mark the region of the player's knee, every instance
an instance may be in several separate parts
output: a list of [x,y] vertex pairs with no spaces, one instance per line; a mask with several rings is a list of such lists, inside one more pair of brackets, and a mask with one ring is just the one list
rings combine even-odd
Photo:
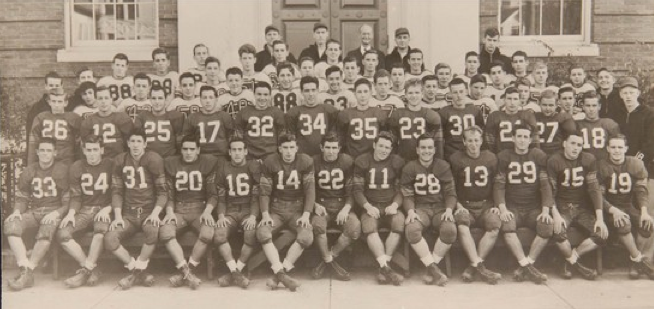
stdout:
[[415,221],[408,224],[405,229],[405,234],[407,241],[411,244],[415,244],[419,242],[422,238],[422,234],[423,228],[421,223],[416,221]]
[[218,245],[222,245],[228,241],[228,228],[226,227],[219,227],[214,230],[213,240],[214,244]]
[[354,216],[350,216],[346,222],[344,227],[344,231],[343,234],[347,237],[353,240],[357,240],[361,235],[361,224],[359,220]]
[[536,234],[540,237],[546,239],[550,239],[553,235],[553,225],[538,221],[536,225]]
[[9,221],[5,220],[4,225],[4,232],[6,236],[10,236],[21,237],[23,232],[22,223],[20,220],[15,220]]
[[363,235],[367,235],[378,232],[377,220],[366,215],[364,215],[361,220],[362,230]]
[[619,227],[617,227],[617,231],[619,235],[626,235],[631,233],[632,229],[631,223],[628,220],[626,223]]
[[111,252],[115,251],[116,250],[120,247],[120,241],[119,234],[115,231],[110,231],[105,234],[104,241],[104,248]]
[[559,233],[554,233],[552,237],[553,240],[558,243],[561,243],[567,240],[568,239],[566,230]]
[[[158,241],[159,235],[159,228],[153,225],[147,224],[143,226],[143,232],[145,235],[145,244],[150,245],[154,245]],[[173,232],[173,236],[167,241],[175,237]]]
[[198,241],[199,241],[205,244],[209,244],[212,240],[214,236],[214,230],[213,228],[206,225],[202,225],[200,229],[198,237]]
[[272,241],[272,228],[269,226],[262,226],[256,229],[256,237],[259,243],[264,244],[266,244]]
[[57,231],[57,226],[54,224],[45,224],[40,226],[35,239],[40,240],[51,241],[54,237]]
[[643,228],[638,228],[637,231],[640,236],[640,237],[645,238],[650,238],[652,235],[652,230],[647,230]]
[[106,234],[109,230],[110,223],[96,221],[94,224],[93,229],[93,233],[96,234],[102,234],[102,235]]
[[487,216],[486,216],[484,220],[484,225],[486,233],[487,232],[491,232],[493,231],[498,232],[500,229],[502,225],[501,219],[500,219],[499,215],[491,214]]
[[[175,225],[170,225],[166,224],[159,229],[158,234],[159,241],[164,244],[168,242],[176,237],[176,229]],[[144,228],[144,233],[145,231],[145,226]]]
[[457,235],[457,230],[456,225],[452,222],[448,221],[446,222],[442,222],[439,231],[439,237],[442,242],[446,244],[452,244],[456,241]]
[[72,239],[72,232],[67,226],[66,228],[62,228],[58,230],[56,234],[56,238],[59,243],[65,243]]
[[603,246],[606,244],[606,240],[601,238],[601,236],[600,235],[596,233],[592,233],[592,234],[590,237],[591,241],[592,241],[598,246]]
[[515,219],[511,219],[510,221],[501,223],[501,232],[506,233],[515,233],[517,229]]
[[298,234],[296,240],[296,241],[301,247],[306,249],[307,248],[313,243],[313,233],[311,230],[307,229],[302,229]]
[[326,218],[323,216],[314,216],[311,223],[313,227],[314,234],[318,235],[321,234],[325,234],[327,231],[327,225]]
[[254,230],[245,230],[243,233],[243,240],[244,244],[249,245],[247,246],[254,247],[257,243],[257,239],[256,230],[252,229]]
[[401,234],[404,232],[405,226],[405,217],[403,213],[398,212],[397,214],[393,215],[392,219],[391,220],[391,231],[395,233]]

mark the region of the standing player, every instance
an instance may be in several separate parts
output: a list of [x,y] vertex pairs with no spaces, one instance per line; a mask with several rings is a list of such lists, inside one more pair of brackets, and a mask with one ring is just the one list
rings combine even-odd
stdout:
[[253,105],[254,97],[252,91],[243,88],[243,75],[242,70],[236,67],[231,67],[226,72],[227,84],[230,91],[218,97],[218,103],[217,107],[228,113],[233,119],[238,112],[247,106]]
[[[501,152],[502,150],[514,148],[512,134],[514,127],[520,124],[528,124],[532,129],[536,129],[536,120],[532,112],[521,110],[520,95],[515,87],[510,87],[505,90],[504,99],[505,104],[503,110],[493,112],[489,116],[486,122],[484,138],[486,144],[492,152],[497,153]],[[532,138],[531,146],[538,148],[539,142],[539,137],[538,132],[531,130]]]
[[408,54],[408,65],[406,69],[407,78],[422,78],[427,75],[431,75],[434,74],[430,71],[425,69],[423,58],[423,53],[419,48],[415,48],[410,50]]
[[533,82],[530,89],[530,101],[539,101],[541,95],[543,91],[548,90],[558,93],[559,87],[552,85],[548,86],[547,81],[549,74],[547,65],[541,61],[537,61],[530,75]]
[[[32,163],[22,172],[18,181],[15,204],[13,206],[13,211],[6,219],[3,227],[8,243],[20,269],[20,275],[15,278],[8,280],[8,287],[12,290],[18,291],[35,285],[33,271],[49,250],[52,239],[55,235],[61,217],[67,210],[69,202],[68,166],[60,162],[55,162],[56,151],[55,146],[55,139],[44,137],[35,145],[39,162]],[[29,257],[22,237],[24,232],[37,229],[36,242]],[[28,205],[33,208],[28,210]]]
[[128,57],[122,53],[118,53],[113,58],[111,67],[112,69],[112,75],[100,78],[97,83],[97,87],[106,87],[109,89],[112,101],[114,106],[118,106],[120,102],[124,99],[132,97],[132,90],[134,82],[132,76],[127,75],[129,63]]
[[[180,273],[172,276],[169,280],[175,288],[186,284],[192,289],[197,289],[202,281],[193,274],[193,269],[197,266],[206,249],[207,245],[213,239],[213,227],[202,223],[209,218],[216,202],[212,199],[214,182],[214,169],[218,160],[210,155],[200,155],[201,146],[195,135],[186,135],[181,142],[181,155],[165,158],[164,167],[168,192],[168,198],[165,209],[166,213],[159,229],[159,239],[165,246]],[[188,263],[185,260],[183,251],[176,237],[188,228],[192,228],[199,235]]]
[[315,77],[322,79],[326,79],[326,69],[332,66],[336,66],[342,69],[344,64],[341,61],[342,50],[341,45],[338,41],[333,39],[329,39],[326,44],[326,49],[325,53],[326,57],[325,61],[321,61],[315,64]]
[[[273,48],[273,43],[278,40],[282,39],[278,27],[273,25],[269,25],[265,27],[265,37],[266,43],[261,51],[256,54],[255,71],[260,72],[269,64],[274,61],[273,56],[274,51]],[[288,61],[292,63],[296,63],[297,61],[293,54],[289,52]]]
[[[103,157],[103,143],[101,137],[94,135],[89,135],[82,142],[82,148],[85,158],[74,163],[69,170],[68,179],[70,187],[70,201],[67,215],[62,220],[57,235],[58,240],[62,247],[81,267],[75,275],[65,280],[64,284],[71,289],[85,285],[93,286],[99,281],[100,273],[96,264],[103,248],[104,234],[109,230],[112,194],[111,189],[113,166],[113,160]],[[93,238],[87,256],[73,236],[88,230],[93,231]]]
[[319,93],[317,98],[318,102],[328,104],[334,106],[337,110],[341,111],[347,108],[356,106],[356,98],[350,90],[344,88],[343,77],[343,71],[337,66],[332,66],[326,69],[325,73],[329,87],[327,91]]
[[144,130],[146,136],[147,150],[153,151],[160,155],[163,159],[176,154],[183,136],[183,130],[185,119],[184,115],[180,112],[174,110],[169,112],[165,110],[166,99],[165,90],[162,86],[154,85],[150,91],[150,99],[152,103],[152,111],[144,111],[140,112],[135,121],[135,127]]
[[390,84],[390,76],[389,72],[383,69],[379,69],[374,75],[375,94],[368,104],[372,107],[378,107],[384,111],[388,112],[389,117],[399,108],[405,107],[404,103],[399,97],[395,96],[389,94]]
[[574,109],[578,112],[582,110],[583,101],[583,97],[584,93],[589,92],[596,92],[596,87],[586,81],[586,74],[585,70],[580,64],[575,64],[570,67],[569,71],[569,75],[570,83],[563,84],[560,88],[567,87],[571,87],[574,91],[575,96],[575,100]]
[[357,80],[363,76],[359,76],[360,69],[360,65],[356,58],[347,56],[343,61],[343,82],[345,89],[349,90],[354,92],[354,85]]
[[170,55],[164,48],[155,48],[152,53],[153,65],[155,73],[153,74],[148,74],[152,82],[152,86],[159,85],[164,89],[166,98],[174,95],[178,88],[179,84],[179,74],[175,71],[170,71]]
[[273,57],[272,62],[265,66],[261,72],[268,77],[273,88],[278,88],[278,72],[277,67],[281,64],[286,63],[290,64],[293,68],[293,81],[300,78],[300,71],[299,67],[295,63],[295,61],[291,62],[289,58],[288,44],[281,40],[273,41]]
[[264,74],[260,72],[255,72],[256,50],[254,46],[250,44],[245,44],[238,48],[240,49],[238,51],[239,58],[243,72],[243,87],[251,91],[255,90],[254,89],[254,85],[256,81],[261,81],[270,82],[270,78]]
[[581,108],[577,109],[575,108],[576,100],[575,96],[575,92],[573,88],[568,86],[569,87],[561,87],[558,92],[559,96],[559,102],[558,100],[560,112],[569,114],[575,120],[583,120],[586,116]]
[[[122,279],[118,283],[122,289],[129,289],[135,284],[150,286],[154,284],[154,277],[145,271],[157,243],[160,223],[159,214],[166,205],[168,197],[168,191],[165,176],[163,159],[156,153],[145,150],[147,142],[143,131],[132,131],[128,137],[128,145],[129,151],[116,156],[112,179],[112,206],[115,217],[111,224],[110,229],[105,235],[105,248],[116,256],[132,274]],[[138,231],[142,231],[145,235],[145,240],[138,258],[134,259],[126,249],[121,245],[121,241],[132,236]]]
[[443,108],[438,111],[441,117],[444,140],[444,157],[449,158],[452,154],[458,150],[464,150],[463,143],[463,131],[467,128],[475,125],[482,126],[484,122],[483,116],[480,109],[471,104],[467,104],[467,86],[463,80],[459,78],[455,78],[450,84],[451,93],[453,98],[452,104]]
[[479,54],[474,51],[468,51],[465,56],[465,72],[462,74],[456,74],[455,78],[456,77],[463,79],[467,84],[471,84],[471,78],[476,75],[481,74],[479,70],[480,66],[479,58]]
[[377,71],[377,67],[379,63],[380,53],[372,49],[365,52],[362,59],[362,77],[368,79],[369,81],[374,83],[374,76]]
[[[289,276],[287,272],[294,268],[294,263],[301,255],[303,251],[313,243],[313,233],[309,218],[314,206],[315,200],[314,171],[313,160],[307,154],[298,154],[295,136],[291,134],[285,134],[279,137],[279,153],[273,154],[264,160],[260,185],[260,195],[259,200],[262,217],[257,229],[256,235],[275,275],[266,284],[274,290],[280,282],[291,291],[295,291],[300,285],[298,281]],[[296,234],[297,238],[288,250],[286,257],[282,263],[277,249],[272,241],[274,236],[284,227],[292,229]]]
[[209,49],[204,43],[200,43],[195,45],[193,49],[194,59],[196,63],[196,67],[188,69],[186,72],[191,73],[196,83],[202,82],[206,82],[206,69],[205,62],[209,55]]
[[[301,77],[309,76],[312,77],[317,77],[315,73],[315,63],[313,59],[309,57],[300,58],[299,63],[299,68],[300,76],[296,76],[296,79],[293,84],[293,89],[299,89],[299,85]],[[319,91],[322,92],[326,91],[329,87],[324,79],[319,78]]]
[[[463,131],[463,141],[466,150],[454,153],[449,159],[456,188],[457,196],[461,197],[457,204],[457,209],[454,213],[455,222],[458,222],[458,232],[461,244],[469,255],[470,265],[463,272],[462,279],[467,282],[473,282],[475,274],[479,274],[483,280],[492,284],[502,277],[486,269],[483,262],[495,245],[501,225],[498,208],[494,207],[493,196],[493,181],[497,172],[497,157],[490,151],[481,149],[483,138],[483,132],[479,126],[472,126]],[[471,227],[478,227],[484,229],[484,234],[476,248],[474,240],[468,237]]]
[[513,73],[508,75],[506,80],[510,83],[516,81],[520,78],[527,78],[532,85],[534,82],[533,78],[527,70],[529,66],[529,60],[526,53],[523,51],[519,50],[514,52],[511,58],[511,64]]
[[[563,277],[567,279],[572,277],[571,269],[575,269],[584,279],[593,280],[597,277],[597,272],[584,266],[578,261],[579,257],[598,248],[608,236],[608,230],[603,218],[603,203],[602,194],[597,177],[596,161],[593,155],[582,151],[583,143],[583,138],[579,132],[570,134],[563,142],[563,151],[553,155],[547,160],[548,174],[553,190],[555,199],[555,205],[552,209],[554,228],[554,238],[560,250],[566,261],[563,271]],[[591,236],[581,242],[574,250],[567,238],[567,229],[574,223]]]
[[[315,212],[311,222],[314,229],[314,239],[323,259],[311,272],[313,279],[322,279],[326,266],[331,269],[336,279],[343,281],[350,281],[350,273],[346,270],[335,260],[338,255],[361,236],[361,224],[355,213],[351,211],[353,202],[352,192],[352,177],[354,160],[346,154],[340,153],[341,147],[338,135],[332,132],[324,136],[320,145],[322,153],[314,156],[314,174],[317,178]],[[329,249],[327,234],[328,226],[341,228],[341,234],[334,245]]]
[[[249,279],[242,274],[244,268],[257,243],[256,236],[256,220],[259,213],[259,183],[261,176],[261,164],[259,160],[247,160],[248,148],[241,135],[233,135],[229,142],[229,161],[216,167],[215,177],[217,192],[217,209],[218,219],[215,223],[214,236],[213,240],[230,271],[229,273],[217,280],[221,286],[227,286],[233,283],[245,289],[249,284]],[[230,238],[240,227],[243,231],[243,243],[238,260],[236,262],[229,242]],[[209,219],[211,213],[207,213]]]
[[317,101],[318,83],[318,79],[314,77],[303,77],[300,84],[303,97],[304,105],[293,107],[286,115],[286,121],[289,133],[294,134],[297,138],[298,151],[312,156],[316,155],[320,153],[320,143],[326,133],[335,129],[335,125],[338,112],[336,108],[328,104],[320,103]]
[[619,238],[629,253],[632,263],[629,275],[632,279],[637,279],[642,273],[654,280],[654,267],[641,253],[647,247],[653,245],[652,232],[654,221],[648,211],[648,205],[649,201],[647,184],[648,174],[643,162],[631,156],[626,156],[627,148],[625,135],[618,134],[610,138],[607,144],[608,158],[598,162],[598,176],[605,199],[604,208],[611,215],[613,223],[610,228],[617,232]]
[[361,154],[368,152],[372,149],[373,140],[377,137],[379,131],[386,126],[387,118],[387,113],[376,107],[371,107],[369,104],[371,94],[370,93],[372,86],[370,82],[366,79],[359,79],[355,84],[355,94],[357,98],[357,106],[352,108],[346,109],[338,113],[337,126],[341,140],[344,141],[345,148],[345,152],[354,158]]
[[118,154],[126,151],[126,144],[127,138],[135,127],[132,120],[127,114],[120,112],[114,112],[110,91],[107,87],[98,87],[96,94],[98,103],[98,112],[83,120],[80,129],[80,137],[83,139],[90,134],[101,136],[103,140],[104,148],[104,155],[108,158],[112,158]]
[[184,124],[183,136],[194,135],[199,137],[199,145],[203,154],[211,154],[217,157],[225,158],[228,154],[228,138],[235,129],[232,117],[228,114],[218,108],[216,103],[217,91],[213,88],[209,86],[203,86],[200,91],[201,95],[200,98],[202,106],[199,112],[191,114]]
[[396,64],[392,66],[390,72],[391,78],[391,85],[388,93],[392,95],[399,97],[402,101],[406,103],[405,90],[405,81],[409,80],[405,78],[405,74],[404,67],[400,64]]
[[[441,109],[448,105],[447,101],[441,100],[437,101],[438,92],[442,92],[439,89],[438,78],[434,75],[428,75],[422,78],[423,91],[422,102],[422,106],[438,112]],[[451,95],[450,98],[451,101]]]
[[606,150],[609,138],[620,133],[619,125],[610,118],[600,118],[599,113],[601,107],[599,101],[599,96],[594,92],[587,92],[583,94],[583,102],[582,109],[585,115],[585,119],[576,121],[577,128],[581,132],[583,139],[583,150],[592,154],[599,161],[608,157]]
[[[377,278],[380,284],[385,284],[391,282],[396,286],[402,283],[404,277],[393,270],[389,264],[393,255],[401,240],[401,235],[404,231],[405,217],[403,212],[399,208],[402,203],[402,196],[399,183],[402,168],[405,162],[397,155],[391,153],[394,142],[392,134],[388,132],[381,132],[374,140],[372,151],[364,153],[356,158],[354,163],[353,194],[355,201],[361,208],[363,212],[361,216],[362,231],[365,236],[369,248],[379,265],[379,274]],[[390,232],[384,243],[381,239],[378,230],[380,226],[390,228]]]
[[183,113],[188,116],[192,113],[198,112],[201,106],[200,99],[196,97],[196,82],[192,73],[188,72],[183,72],[179,77],[179,86],[181,90],[181,97],[177,97],[173,99],[166,107],[166,111],[177,111]]
[[506,77],[505,69],[503,63],[499,61],[496,61],[491,64],[490,71],[491,87],[486,88],[486,95],[495,101],[499,109],[502,109],[504,105],[504,102],[502,98],[505,92],[507,86],[505,81]]
[[571,116],[567,113],[556,112],[557,93],[549,89],[542,92],[540,96],[540,102],[541,112],[537,112],[535,115],[539,136],[540,149],[544,151],[549,156],[561,150],[564,137],[576,131],[576,125]]
[[133,90],[134,96],[122,100],[120,104],[116,107],[116,111],[125,113],[134,120],[139,111],[152,111],[152,105],[149,96],[151,85],[151,80],[149,76],[144,73],[137,73],[134,77],[134,83]]
[[247,106],[237,114],[235,121],[235,125],[242,134],[245,144],[248,145],[248,158],[263,160],[267,156],[277,152],[277,141],[279,136],[284,133],[286,129],[286,125],[283,112],[278,108],[270,104],[271,100],[271,86],[265,82],[257,82],[255,85],[255,106]]
[[[530,147],[532,132],[534,128],[526,124],[517,124],[512,129],[513,149],[503,149],[497,156],[498,160],[498,172],[495,178],[494,193],[495,203],[499,209],[502,222],[501,230],[504,235],[504,239],[520,266],[514,273],[514,279],[521,282],[525,277],[537,284],[541,284],[547,281],[547,276],[538,271],[533,264],[547,244],[553,233],[553,228],[550,213],[550,208],[554,204],[547,172],[547,155],[539,149]],[[529,255],[525,256],[522,244],[516,233],[519,227],[528,227],[537,234],[531,244]]]
[[205,85],[210,86],[217,90],[219,96],[229,91],[224,79],[223,73],[221,69],[221,64],[218,58],[213,57],[209,56],[205,61],[206,82],[200,82],[196,83],[195,88],[194,95],[199,98],[199,92],[201,87]]
[[282,63],[277,66],[276,70],[278,78],[278,89],[274,89],[272,93],[272,104],[286,114],[291,109],[299,105],[302,97],[300,90],[293,87],[295,78],[296,70],[291,63]]
[[422,98],[422,84],[420,80],[415,78],[407,81],[405,85],[406,96],[408,101],[405,108],[399,108],[390,116],[388,124],[389,128],[398,139],[398,154],[407,161],[418,159],[415,149],[417,145],[417,138],[428,132],[434,138],[435,146],[435,156],[438,158],[443,158],[443,140],[440,115],[436,112],[430,109],[421,106]]
[[51,91],[48,95],[48,101],[51,111],[46,111],[41,113],[35,117],[29,130],[28,165],[38,162],[37,148],[40,138],[53,138],[56,142],[55,147],[56,151],[55,156],[55,161],[60,161],[68,165],[72,164],[77,146],[76,141],[79,133],[81,120],[80,116],[72,112],[65,112],[65,107],[68,103],[68,98],[60,87]]
[[450,65],[443,63],[438,63],[435,67],[434,74],[437,78],[438,83],[437,85],[435,101],[437,106],[444,106],[451,105],[452,98],[449,86],[451,81],[453,80],[452,75],[452,71]]
[[532,93],[531,91],[533,83],[529,79],[525,77],[519,77],[513,82],[519,93],[520,105],[522,110],[527,111],[536,112],[540,112],[541,110],[537,100],[533,100],[531,95]]
[[494,100],[484,95],[487,87],[487,81],[484,75],[479,74],[471,77],[469,83],[469,88],[470,98],[473,104],[478,107],[481,111],[483,116],[484,121],[487,121],[489,115],[493,112],[497,111],[498,108]]

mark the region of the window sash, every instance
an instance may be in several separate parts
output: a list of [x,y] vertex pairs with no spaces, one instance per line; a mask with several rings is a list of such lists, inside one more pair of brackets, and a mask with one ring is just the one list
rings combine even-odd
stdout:
[[[541,0],[537,2],[539,5],[539,15],[538,19],[539,23],[538,30],[538,34],[527,35],[523,34],[523,16],[522,11],[524,0],[513,0],[518,2],[518,14],[519,18],[518,22],[519,26],[519,35],[502,35],[502,41],[513,42],[539,40],[546,41],[555,40],[565,42],[578,42],[588,40],[588,33],[590,16],[591,0],[581,0],[580,21],[580,34],[562,34],[563,30],[564,16],[564,0],[560,0],[559,21],[559,35],[542,35],[543,25],[543,3],[550,0]],[[502,8],[503,0],[498,0],[498,25],[502,25]]]

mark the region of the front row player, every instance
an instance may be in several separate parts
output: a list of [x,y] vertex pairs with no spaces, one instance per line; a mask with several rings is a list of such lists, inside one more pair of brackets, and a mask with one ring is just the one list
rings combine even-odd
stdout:
[[[301,284],[286,273],[294,267],[295,261],[299,258],[303,251],[313,243],[313,232],[309,217],[313,209],[315,201],[314,172],[313,161],[307,154],[297,154],[298,147],[295,136],[291,134],[285,134],[279,137],[279,152],[269,156],[264,160],[260,185],[260,208],[262,216],[256,232],[257,239],[261,244],[266,257],[271,265],[274,275],[267,283],[270,288],[276,288],[280,282],[291,291],[295,291]],[[281,263],[278,251],[273,242],[273,237],[285,226],[294,230],[297,237],[295,241],[288,250],[286,258]]]
[[[167,200],[167,190],[163,160],[159,155],[154,152],[145,150],[147,144],[145,134],[142,130],[135,130],[129,134],[127,144],[129,151],[118,155],[114,159],[114,167],[112,179],[112,205],[115,217],[110,226],[110,230],[105,234],[105,248],[113,253],[125,266],[132,273],[118,282],[121,289],[128,289],[135,284],[141,284],[148,287],[154,284],[154,277],[145,271],[157,243],[160,223],[159,214],[166,204]],[[145,239],[139,257],[135,260],[125,248],[121,245],[121,241],[132,236],[141,229],[145,235]]]

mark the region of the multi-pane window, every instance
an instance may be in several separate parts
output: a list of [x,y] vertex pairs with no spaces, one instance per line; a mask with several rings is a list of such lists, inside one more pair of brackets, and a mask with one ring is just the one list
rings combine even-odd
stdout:
[[559,39],[581,40],[584,36],[586,18],[589,18],[589,14],[590,2],[586,0],[499,0],[499,29],[502,36],[506,38],[546,38],[550,36],[555,36]]

